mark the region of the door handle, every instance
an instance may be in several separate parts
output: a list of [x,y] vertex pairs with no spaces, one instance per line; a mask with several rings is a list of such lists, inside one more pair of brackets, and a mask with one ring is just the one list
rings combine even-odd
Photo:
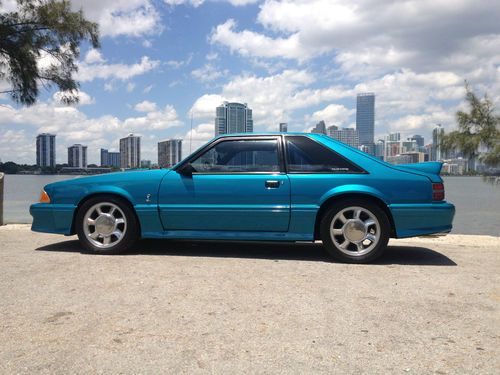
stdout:
[[280,181],[276,180],[269,180],[265,181],[265,187],[268,188],[279,188],[280,184]]

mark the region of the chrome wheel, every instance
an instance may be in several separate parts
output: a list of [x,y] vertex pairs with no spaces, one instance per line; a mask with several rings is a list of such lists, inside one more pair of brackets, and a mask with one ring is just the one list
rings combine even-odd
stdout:
[[381,227],[375,215],[369,210],[362,207],[354,206],[345,208],[338,212],[333,218],[330,225],[330,236],[333,243],[341,252],[347,255],[355,257],[363,256],[373,250],[377,245],[381,236]]
[[125,214],[119,206],[113,203],[107,202],[100,202],[90,207],[85,214],[83,221],[83,232],[89,242],[97,248],[102,249],[107,249],[115,246],[123,239],[127,229],[127,222]]

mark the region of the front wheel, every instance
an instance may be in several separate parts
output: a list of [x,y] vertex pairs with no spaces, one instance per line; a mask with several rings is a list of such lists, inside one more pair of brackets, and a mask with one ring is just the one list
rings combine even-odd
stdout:
[[77,234],[82,245],[86,250],[94,253],[109,254],[116,254],[124,252],[134,244],[138,237],[138,226],[136,217],[131,207],[121,199],[111,196],[100,196],[89,199],[78,210],[75,222]]
[[338,202],[331,207],[322,218],[320,232],[325,249],[336,259],[343,262],[354,263],[366,263],[374,260],[380,256],[384,251],[388,243],[390,230],[390,224],[386,214],[380,207],[366,200],[358,199],[352,199]]

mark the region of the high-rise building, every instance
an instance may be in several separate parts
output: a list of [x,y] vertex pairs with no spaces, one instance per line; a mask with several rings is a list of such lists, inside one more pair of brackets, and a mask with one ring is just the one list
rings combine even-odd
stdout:
[[101,167],[111,167],[120,168],[121,162],[120,152],[110,152],[106,149],[101,148],[100,152],[101,158],[101,164],[100,162]]
[[252,109],[248,108],[247,103],[242,104],[240,103],[234,103],[224,102],[222,105],[216,108],[215,129],[215,135],[238,133],[253,132],[253,126]]
[[326,125],[324,121],[322,120],[321,119],[311,131],[311,133],[325,134],[325,135],[327,134]]
[[288,127],[287,123],[280,123],[279,126],[279,132],[287,132],[288,128]]
[[372,151],[370,153],[374,154],[374,130],[375,110],[374,106],[375,102],[375,93],[361,93],[357,95],[356,120],[356,129],[359,133],[359,139],[360,145],[365,145],[369,147]]
[[432,134],[433,143],[432,143],[430,159],[432,161],[439,161],[443,159],[441,153],[441,148],[440,144],[444,133],[444,131],[440,124],[439,124],[433,129]]
[[158,142],[158,166],[161,168],[169,168],[181,161],[182,153],[182,139],[170,139],[162,142]]
[[346,144],[357,149],[360,145],[359,140],[359,135],[357,130],[350,128],[344,128],[340,130],[335,126],[328,127],[328,136],[329,136]]
[[129,134],[127,137],[120,139],[120,156],[121,162],[120,164],[122,168],[140,168],[140,160],[141,150],[140,146],[141,136],[134,136],[133,134]]
[[381,139],[379,139],[375,145],[375,156],[380,159],[383,160],[384,160],[385,154],[385,141]]
[[420,135],[413,135],[410,139],[410,140],[414,140],[417,144],[419,148],[422,147],[424,147],[424,137]]
[[72,146],[68,147],[68,166],[78,168],[87,168],[87,146],[79,144],[75,144]]
[[55,139],[56,135],[45,133],[41,133],[36,138],[36,160],[37,166],[42,167],[50,167],[54,168],[56,165],[56,144]]

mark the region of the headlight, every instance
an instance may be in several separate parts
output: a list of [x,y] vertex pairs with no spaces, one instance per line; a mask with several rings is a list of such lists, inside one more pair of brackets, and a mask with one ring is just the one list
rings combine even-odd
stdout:
[[51,201],[49,195],[43,190],[42,189],[40,196],[39,202],[42,203],[50,203]]

